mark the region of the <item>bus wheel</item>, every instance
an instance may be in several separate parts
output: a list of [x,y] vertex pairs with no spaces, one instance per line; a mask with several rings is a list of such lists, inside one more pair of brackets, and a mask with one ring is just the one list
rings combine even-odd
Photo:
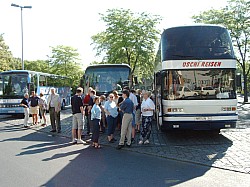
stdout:
[[211,133],[215,135],[216,135],[220,133],[220,129],[214,129],[210,131],[212,132]]
[[160,127],[160,131],[163,132],[167,132],[167,131],[163,126],[162,124]]

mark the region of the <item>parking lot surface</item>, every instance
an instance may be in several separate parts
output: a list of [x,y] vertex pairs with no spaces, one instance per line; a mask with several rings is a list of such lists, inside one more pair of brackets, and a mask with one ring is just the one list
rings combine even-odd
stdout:
[[[167,133],[159,131],[154,123],[150,140],[150,144],[146,145],[138,145],[139,138],[139,134],[137,134],[135,143],[130,147],[124,147],[124,150],[137,152],[143,154],[147,154],[165,158],[194,163],[235,171],[246,173],[250,173],[250,142],[249,138],[250,134],[250,104],[244,104],[240,102],[238,103],[239,119],[236,129],[230,129],[222,130],[219,134],[203,131],[183,131]],[[72,120],[71,109],[66,110],[62,111],[61,115],[62,133],[59,134],[50,132],[51,128],[50,125],[43,127],[39,125],[30,127],[34,130],[52,134],[55,136],[61,136],[68,137],[71,142],[71,128]],[[1,117],[0,123],[6,123],[22,127],[23,119]],[[109,143],[107,139],[107,134],[103,133],[100,137],[100,143],[105,146],[109,146],[114,147],[114,151],[118,143]],[[118,129],[115,133],[115,137],[119,140],[119,133]],[[84,140],[89,140],[90,136],[84,136]],[[47,114],[48,124],[50,124],[48,115]]]

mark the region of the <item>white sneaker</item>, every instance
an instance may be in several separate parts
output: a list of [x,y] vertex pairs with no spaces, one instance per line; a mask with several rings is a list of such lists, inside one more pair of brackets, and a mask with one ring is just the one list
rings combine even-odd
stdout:
[[143,144],[143,142],[141,139],[138,144],[141,144],[139,145]]
[[81,139],[77,139],[77,144],[86,144],[86,142]]
[[149,140],[147,140],[143,143],[145,144],[149,144]]
[[77,139],[73,139],[70,143],[72,144],[76,144],[77,143]]

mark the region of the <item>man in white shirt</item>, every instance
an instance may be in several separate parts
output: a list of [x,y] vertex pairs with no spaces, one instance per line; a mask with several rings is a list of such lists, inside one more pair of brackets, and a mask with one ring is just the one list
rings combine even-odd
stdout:
[[55,88],[52,87],[50,90],[51,94],[49,95],[47,103],[48,103],[47,108],[49,110],[50,118],[52,129],[50,132],[54,132],[61,133],[60,115],[61,105],[60,96],[55,92]]

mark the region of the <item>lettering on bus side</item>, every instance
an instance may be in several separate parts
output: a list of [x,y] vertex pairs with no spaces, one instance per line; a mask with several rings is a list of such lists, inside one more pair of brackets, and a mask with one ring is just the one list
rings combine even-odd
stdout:
[[223,62],[217,61],[219,62],[214,61],[216,62],[183,62],[182,66],[185,67],[220,67],[222,63]]

